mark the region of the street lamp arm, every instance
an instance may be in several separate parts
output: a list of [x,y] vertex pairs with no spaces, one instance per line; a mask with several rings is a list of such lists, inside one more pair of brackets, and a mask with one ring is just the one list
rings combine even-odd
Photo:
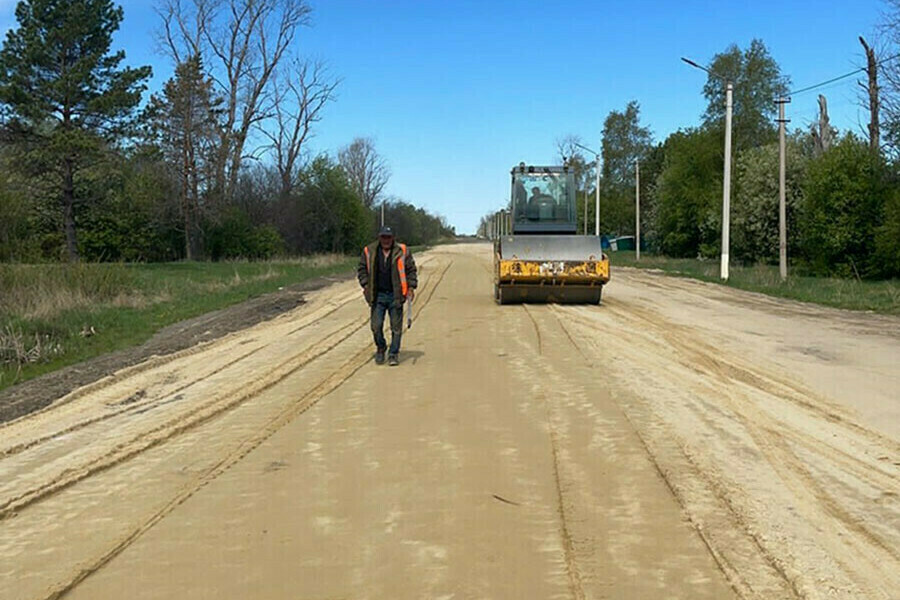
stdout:
[[687,58],[681,56],[681,60],[689,65],[703,70],[709,72],[709,70],[705,67]]
[[598,157],[599,157],[600,154],[592,149],[586,147],[578,143],[573,142],[574,145]]
[[726,83],[730,82],[727,78],[720,75],[714,72],[708,68],[699,64],[694,61],[684,57],[680,57],[682,61],[691,66],[699,69],[704,71],[711,76],[716,78]]

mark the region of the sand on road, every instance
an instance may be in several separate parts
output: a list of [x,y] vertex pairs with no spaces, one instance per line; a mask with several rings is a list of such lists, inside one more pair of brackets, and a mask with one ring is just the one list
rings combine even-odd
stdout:
[[0,599],[85,598],[893,598],[900,587],[900,320],[778,301],[717,286],[634,271],[615,271],[602,306],[497,306],[492,301],[489,245],[442,246],[420,257],[420,290],[398,368],[373,365],[366,307],[353,281],[309,293],[306,304],[269,321],[174,354],[157,357],[77,390],[37,413],[0,426]]

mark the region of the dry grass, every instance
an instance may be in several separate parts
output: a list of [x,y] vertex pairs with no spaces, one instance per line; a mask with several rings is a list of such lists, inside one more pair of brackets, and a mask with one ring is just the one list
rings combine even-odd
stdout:
[[[11,365],[15,368],[16,376],[20,373],[23,366],[34,363],[49,361],[63,353],[63,346],[47,334],[42,335],[37,333],[26,335],[21,329],[8,324],[4,329],[0,330],[0,367],[6,367]],[[2,383],[3,371],[0,369],[0,383]]]
[[24,319],[51,319],[66,311],[109,303],[121,305],[139,305],[144,301],[141,291],[134,289],[132,275],[124,265],[113,264],[101,265],[89,264],[55,265],[0,265],[0,288],[3,292],[0,314],[15,315]]
[[68,364],[145,341],[162,327],[316,276],[351,271],[355,262],[353,258],[336,255],[317,256],[260,262],[241,261],[213,263],[184,262],[163,264],[100,264],[0,265],[0,388]]

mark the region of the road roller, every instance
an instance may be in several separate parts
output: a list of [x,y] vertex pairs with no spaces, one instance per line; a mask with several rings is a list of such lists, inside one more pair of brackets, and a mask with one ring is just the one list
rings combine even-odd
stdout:
[[500,304],[525,303],[575,303],[600,304],[603,286],[609,281],[609,258],[603,253],[599,236],[578,235],[577,230],[574,171],[567,166],[537,166],[521,163],[511,169],[510,207],[505,231],[494,240],[495,299]]

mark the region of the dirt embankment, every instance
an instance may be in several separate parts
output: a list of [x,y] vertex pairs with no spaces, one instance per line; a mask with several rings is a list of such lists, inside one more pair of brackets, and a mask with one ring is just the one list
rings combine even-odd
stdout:
[[137,364],[153,356],[170,354],[251,326],[293,309],[303,303],[305,294],[351,277],[349,273],[343,277],[318,277],[251,300],[174,324],[163,329],[142,345],[108,354],[58,370],[43,376],[0,391],[0,424],[46,407],[55,400],[80,387],[112,374],[122,368]]

